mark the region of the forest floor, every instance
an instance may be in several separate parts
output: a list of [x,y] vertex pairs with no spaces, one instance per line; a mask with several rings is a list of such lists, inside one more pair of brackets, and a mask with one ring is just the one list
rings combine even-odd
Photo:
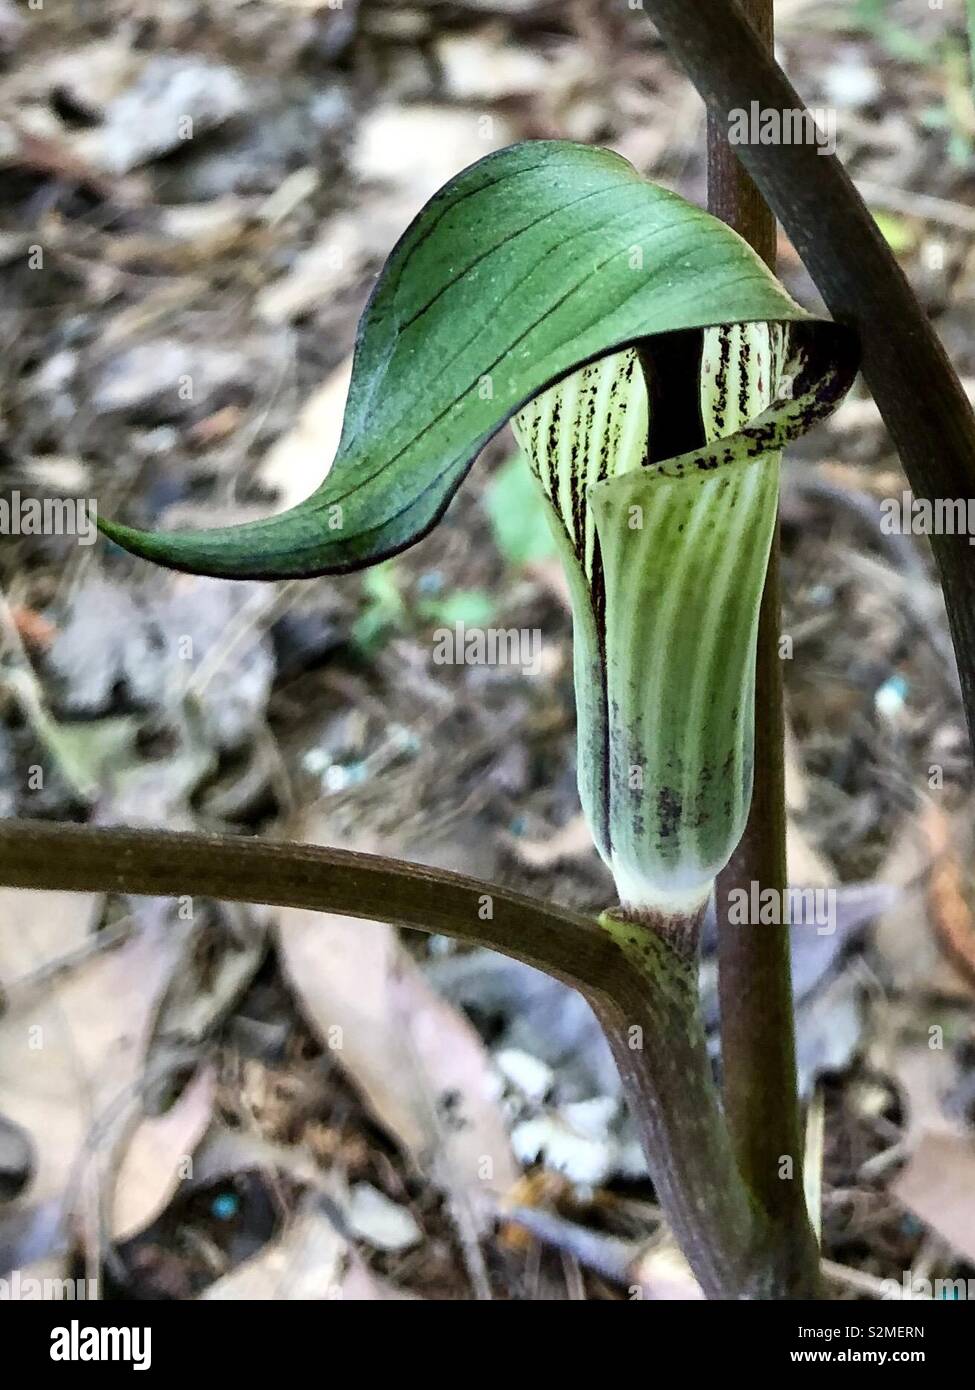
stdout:
[[[33,10],[0,0],[0,297],[4,326],[0,463],[4,493],[96,497],[100,512],[159,527],[266,515],[316,487],[337,444],[356,322],[385,255],[419,206],[457,170],[515,139],[559,137],[612,146],[653,179],[704,202],[704,110],[640,12],[594,0],[343,0],[109,0]],[[375,924],[206,903],[0,892],[0,1269],[99,1277],[108,1297],[580,1298],[691,1297],[696,1288],[664,1231],[605,1046],[583,1001],[520,966]],[[52,536],[7,538],[0,552],[0,815],[298,836],[464,870],[584,909],[605,907],[613,890],[581,820],[575,787],[570,613],[561,572],[508,433],[492,442],[438,528],[415,548],[363,576],[277,584],[230,584],[155,571],[113,548]],[[836,889],[836,932],[808,938],[796,960],[800,1064],[830,1297],[879,1298],[890,1278],[975,1278],[975,949],[972,769],[940,591],[923,540],[884,533],[881,504],[907,487],[878,413],[860,384],[831,420],[790,452],[782,498],[792,883]],[[811,107],[835,113],[837,145],[969,386],[975,383],[975,109],[961,18],[925,5],[778,0],[780,55]],[[459,622],[540,632],[539,669],[434,664],[434,631]],[[783,235],[779,271],[794,296],[815,308],[816,291]],[[44,1041],[24,1066],[25,1029]],[[713,1019],[713,963],[701,979]]]

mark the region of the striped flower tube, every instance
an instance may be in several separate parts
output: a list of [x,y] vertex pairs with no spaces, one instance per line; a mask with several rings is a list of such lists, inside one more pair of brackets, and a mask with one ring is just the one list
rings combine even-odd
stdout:
[[[569,579],[573,606],[580,794],[595,843],[614,876],[624,906],[682,913],[700,905],[741,838],[751,797],[756,643],[759,607],[776,517],[781,447],[833,408],[846,376],[817,359],[815,336],[804,325],[759,323],[707,328],[679,347],[686,373],[688,345],[693,353],[693,411],[677,389],[658,393],[654,375],[669,375],[666,337],[651,351],[630,349],[586,366],[531,402],[516,418],[515,431],[544,496]],[[670,444],[682,431],[698,445],[673,456],[655,459],[655,434]],[[671,394],[680,398],[681,421],[666,419]]]

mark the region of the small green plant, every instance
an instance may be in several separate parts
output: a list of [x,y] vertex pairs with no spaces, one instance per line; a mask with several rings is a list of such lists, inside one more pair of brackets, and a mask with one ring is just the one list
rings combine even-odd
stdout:
[[[198,895],[336,911],[445,934],[509,953],[582,989],[605,1024],[665,1214],[707,1296],[733,1298],[815,1296],[819,1255],[805,1212],[793,1078],[787,939],[742,937],[720,961],[726,1112],[719,1104],[699,1012],[696,963],[701,914],[717,872],[750,841],[782,860],[782,797],[761,780],[741,845],[752,787],[756,684],[766,693],[768,726],[780,717],[766,597],[775,605],[774,528],[780,450],[839,401],[858,365],[852,331],[803,312],[740,236],[603,151],[545,141],[502,151],[459,175],[430,202],[394,250],[362,319],[339,453],[321,488],[291,513],[223,531],[156,535],[104,522],[107,535],[136,554],[175,568],[228,577],[290,577],[369,568],[413,544],[435,525],[485,442],[510,419],[568,577],[574,615],[580,794],[596,845],[615,876],[620,901],[595,919],[476,880],[367,855],[227,837],[8,822],[0,827],[0,882],[12,886]],[[975,494],[975,415],[879,229],[836,160],[809,146],[741,146],[737,155],[784,225],[836,319],[856,327],[865,372],[919,499]],[[770,52],[771,0],[645,0],[644,7],[709,104],[715,206],[773,254],[772,218],[723,142],[730,114],[754,102],[782,113],[802,106]],[[975,581],[966,536],[934,536],[970,730],[975,735]],[[381,580],[372,594],[385,619],[400,616],[394,587]]]
[[485,504],[490,520],[495,543],[506,563],[514,568],[548,560],[556,554],[555,543],[542,500],[538,495],[530,473],[523,458],[516,454],[508,459],[494,476],[485,498]]
[[714,882],[741,839],[751,799],[756,633],[766,567],[776,519],[781,449],[837,405],[856,373],[852,334],[799,308],[747,244],[722,223],[645,180],[615,154],[579,145],[540,141],[502,150],[460,174],[426,206],[392,253],[361,321],[340,448],[324,483],[305,503],[267,521],[211,531],[155,535],[103,520],[105,534],[135,554],[168,566],[228,578],[302,577],[376,566],[418,540],[436,523],[485,442],[511,419],[567,574],[574,618],[579,790],[595,844],[614,877],[620,901],[599,919],[605,942],[636,987],[630,1002],[591,991],[644,1124],[650,1169],[699,1277],[710,1294],[774,1291],[746,1188],[736,1172],[714,1091],[699,1012],[696,978],[699,925]]
[[751,793],[754,659],[758,610],[776,512],[780,449],[835,406],[856,372],[852,337],[834,324],[807,316],[736,233],[675,195],[646,182],[622,159],[599,149],[540,141],[502,150],[460,174],[426,206],[391,255],[361,322],[340,449],[323,484],[306,502],[267,521],[203,532],[151,534],[102,520],[107,536],[138,555],[175,568],[231,578],[303,577],[373,566],[418,540],[435,524],[483,445],[510,418],[542,497],[572,593],[579,734],[578,784],[595,843],[613,873],[623,906],[630,912],[697,913],[741,836]]
[[781,448],[839,403],[856,370],[852,339],[834,324],[806,315],[738,235],[682,199],[645,181],[620,157],[586,146],[540,141],[503,149],[463,172],[429,202],[391,255],[361,322],[339,454],[319,490],[289,513],[223,530],[152,534],[102,520],[102,530],[119,545],[166,566],[229,578],[305,577],[375,566],[430,531],[485,442],[511,418],[547,508],[573,597],[580,792],[595,842],[630,912],[697,912],[740,839],[750,800],[755,631],[776,510]]

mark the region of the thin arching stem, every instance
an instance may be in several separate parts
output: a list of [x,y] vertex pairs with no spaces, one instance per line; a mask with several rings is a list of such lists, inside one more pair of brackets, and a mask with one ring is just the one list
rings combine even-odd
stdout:
[[293,842],[159,830],[91,827],[25,820],[0,820],[0,884],[10,887],[165,896],[186,895],[325,911],[441,934],[502,952],[576,986],[582,980],[603,988],[615,965],[616,951],[593,919],[490,883],[389,858]]

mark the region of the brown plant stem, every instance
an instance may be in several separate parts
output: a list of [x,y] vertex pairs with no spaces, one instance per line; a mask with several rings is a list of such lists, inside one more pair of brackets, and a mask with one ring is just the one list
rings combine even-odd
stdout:
[[320,910],[441,934],[502,952],[577,986],[582,979],[603,989],[618,966],[615,948],[593,919],[487,882],[394,859],[288,841],[145,829],[88,827],[27,820],[0,820],[0,884],[6,887],[165,896],[193,895],[221,900]]
[[[839,160],[812,143],[738,145],[736,153],[786,230],[835,319],[855,327],[861,339],[863,372],[896,446],[915,496],[930,501],[975,498],[975,415],[933,327],[916,298],[885,239]],[[708,0],[707,4],[676,0],[644,0],[645,10],[725,131],[731,111],[749,111],[754,100],[763,111],[802,111],[805,105],[735,0]],[[959,667],[970,737],[975,746],[975,567],[966,535],[932,536]]]
[[[731,924],[728,912],[729,892],[743,890],[748,901],[751,884],[774,891],[782,902],[787,888],[783,689],[779,650],[781,606],[779,529],[775,530],[763,593],[756,653],[754,789],[746,830],[716,889],[723,1094],[725,1112],[742,1179],[767,1216],[780,1263],[789,1287],[811,1297],[818,1291],[818,1252],[804,1200],[802,1124],[796,1086],[795,1041],[789,929],[786,925]],[[708,113],[708,209],[735,229],[774,270],[776,255],[776,217],[728,143],[726,122]],[[773,0],[742,0],[742,7],[761,45],[771,50],[773,35]]]
[[782,681],[778,649],[779,615],[778,548],[771,555],[759,628],[756,681],[755,783],[746,831],[715,889],[718,930],[718,978],[724,1107],[742,1177],[768,1218],[777,1257],[790,1285],[809,1298],[819,1293],[818,1250],[806,1209],[803,1179],[803,1128],[796,1081],[794,1009],[791,976],[790,930],[786,925],[728,922],[729,892],[741,890],[749,902],[752,883],[784,893],[786,886]]
[[609,1041],[650,1166],[657,1195],[684,1253],[708,1298],[762,1299],[798,1296],[807,1289],[790,1260],[780,1261],[781,1247],[772,1242],[769,1222],[741,1178],[715,1086],[699,1002],[699,933],[703,907],[695,919],[665,918],[634,920],[612,912],[600,919],[618,941],[632,969],[620,980],[614,997],[606,999],[586,990]]

